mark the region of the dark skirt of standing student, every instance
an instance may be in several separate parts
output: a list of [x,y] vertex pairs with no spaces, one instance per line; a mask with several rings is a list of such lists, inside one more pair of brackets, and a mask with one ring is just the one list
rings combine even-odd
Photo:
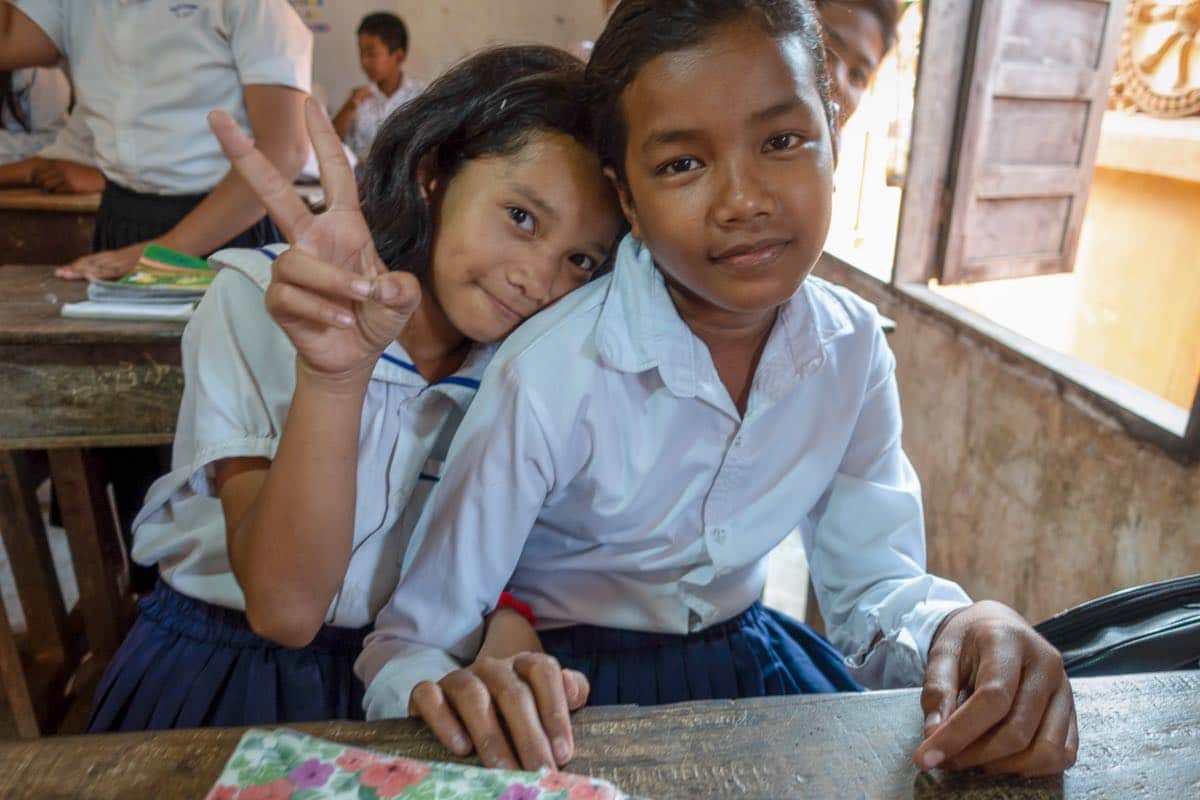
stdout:
[[740,615],[690,635],[664,634],[580,625],[538,632],[545,651],[558,659],[562,666],[584,672],[591,684],[589,705],[635,704],[654,705],[699,700],[856,691],[862,689],[850,675],[838,650],[812,629],[783,614],[756,603]]
[[243,612],[217,606],[186,596],[162,582],[140,602],[140,615],[98,687],[88,731],[93,733],[195,727],[224,727],[363,718],[363,686],[352,671],[368,630],[323,626],[311,644],[301,649],[286,648],[253,633]]

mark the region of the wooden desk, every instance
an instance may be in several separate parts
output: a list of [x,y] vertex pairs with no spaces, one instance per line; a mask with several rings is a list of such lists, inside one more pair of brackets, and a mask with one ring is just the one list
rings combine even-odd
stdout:
[[21,654],[5,622],[0,623],[0,670],[21,734],[33,735],[53,724],[50,697],[62,687],[75,661],[73,643],[34,493],[39,475],[36,452],[47,451],[80,591],[79,607],[95,665],[104,665],[121,641],[131,612],[120,540],[105,489],[105,479],[89,448],[170,443],[183,386],[179,341],[183,327],[180,323],[71,320],[60,317],[60,304],[84,299],[86,284],[55,279],[49,266],[5,266],[0,272],[0,458],[0,531],[11,560],[29,630],[28,645]]
[[100,193],[59,195],[47,193],[35,188],[0,189],[0,264],[33,263],[60,265],[91,252],[95,219],[100,200]]
[[[1082,743],[1077,765],[1063,777],[1030,780],[974,774],[918,773],[910,761],[921,731],[918,690],[835,696],[816,696],[692,704],[646,709],[631,707],[586,709],[574,717],[578,755],[568,768],[613,780],[624,792],[656,798],[889,798],[893,797],[1008,798],[1069,798],[1196,797],[1200,789],[1200,672],[1075,680]],[[213,784],[242,732],[234,728],[40,739],[36,741],[0,743],[0,795],[6,797],[201,798]],[[416,723],[395,721],[380,723],[327,723],[295,727],[333,740],[419,758],[448,759],[448,755]]]

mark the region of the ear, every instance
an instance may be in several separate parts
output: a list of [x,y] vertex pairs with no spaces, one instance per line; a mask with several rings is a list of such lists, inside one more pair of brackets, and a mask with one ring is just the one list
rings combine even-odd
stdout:
[[417,182],[424,202],[431,207],[438,191],[440,182],[434,172],[434,165],[436,157],[436,148],[423,155],[418,163],[417,172]]
[[394,51],[392,51],[391,55],[397,66],[402,65],[406,59],[407,55],[405,48],[398,48]]
[[622,211],[631,227],[631,232],[635,238],[644,241],[640,228],[637,211],[627,184],[617,174],[614,168],[610,166],[605,166],[602,171],[616,191]]

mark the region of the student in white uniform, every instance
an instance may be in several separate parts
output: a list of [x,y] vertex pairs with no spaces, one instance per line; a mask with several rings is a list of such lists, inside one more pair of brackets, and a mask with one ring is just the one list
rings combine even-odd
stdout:
[[66,120],[70,103],[70,85],[62,70],[53,66],[11,71],[0,69],[0,166],[28,158],[53,142]]
[[[221,251],[212,258],[222,269],[185,331],[182,342],[185,383],[170,472],[155,483],[135,525],[134,559],[157,567],[162,582],[141,604],[141,615],[100,682],[90,728],[94,731],[272,723],[362,716],[362,685],[351,672],[368,625],[395,585],[408,535],[442,466],[449,440],[497,343],[529,315],[591,279],[608,260],[619,231],[620,212],[594,152],[581,95],[583,68],[566,53],[549,48],[519,47],[484,52],[451,70],[405,115],[385,125],[367,173],[362,214],[357,189],[331,124],[313,100],[307,103],[308,125],[320,157],[329,210],[316,218],[228,115],[215,112],[212,125],[235,167],[257,191],[294,246]],[[572,680],[556,673],[550,704],[584,696]],[[517,617],[518,648],[527,649],[529,627]],[[509,678],[523,680],[515,663]]]
[[58,133],[52,143],[41,149],[35,156],[0,166],[0,187],[32,185],[52,193],[81,193],[102,191],[105,183],[103,174],[94,166],[95,159],[91,136],[80,112],[76,109],[68,117],[66,125]]
[[184,4],[161,0],[14,0],[0,0],[0,69],[68,62],[75,85],[76,101],[93,136],[98,165],[109,180],[97,218],[94,253],[58,270],[60,277],[115,277],[130,272],[148,241],[203,257],[222,247],[261,245],[281,240],[253,192],[229,168],[204,119],[213,108],[228,111],[286,177],[296,175],[308,154],[302,108],[311,80],[312,36],[287,0],[203,0]]
[[[420,715],[448,746],[465,735],[482,742],[522,727],[531,707],[510,697],[490,706],[463,707],[484,662],[456,671],[456,660],[471,657],[495,595],[506,586],[533,609],[544,651],[590,678],[592,703],[657,703],[922,684],[927,737],[915,755],[919,767],[977,765],[1029,774],[1060,771],[1073,761],[1077,740],[1072,697],[1059,654],[1013,611],[994,603],[972,603],[957,584],[927,574],[920,484],[901,447],[901,418],[892,356],[874,309],[851,293],[808,275],[822,250],[830,218],[835,124],[816,13],[802,0],[623,0],[597,43],[587,70],[603,158],[633,229],[620,247],[613,275],[586,287],[523,326],[501,346],[451,447],[443,477],[416,530],[397,591],[378,617],[357,668],[366,681],[368,718]],[[769,551],[799,525],[831,642],[760,603]],[[975,691],[959,705],[959,688]]]
[[397,109],[418,95],[426,86],[406,73],[403,68],[409,48],[409,34],[404,22],[396,15],[378,11],[363,18],[357,31],[361,68],[371,83],[355,88],[333,119],[335,129],[360,161],[365,161],[378,131],[386,119]]

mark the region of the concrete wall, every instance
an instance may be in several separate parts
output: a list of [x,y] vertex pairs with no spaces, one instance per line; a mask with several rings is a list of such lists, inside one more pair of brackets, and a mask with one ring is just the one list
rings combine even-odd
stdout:
[[595,38],[603,23],[602,0],[507,0],[487,2],[476,0],[338,0],[321,4],[294,3],[302,16],[319,27],[315,35],[314,80],[326,90],[328,106],[339,107],[352,88],[366,81],[358,65],[356,29],[363,15],[375,11],[390,11],[404,18],[411,37],[406,72],[427,81],[465,56],[488,45],[503,43],[542,43],[570,49],[582,40]]
[[905,419],[904,443],[924,485],[930,569],[960,582],[975,597],[1005,601],[1035,621],[1083,601],[1128,586],[1200,572],[1200,466],[1183,467],[1152,445],[1135,442],[1118,424],[1073,390],[1063,389],[1048,370],[1019,358],[883,285],[827,257],[817,272],[875,302],[899,327],[889,339],[894,350]]

